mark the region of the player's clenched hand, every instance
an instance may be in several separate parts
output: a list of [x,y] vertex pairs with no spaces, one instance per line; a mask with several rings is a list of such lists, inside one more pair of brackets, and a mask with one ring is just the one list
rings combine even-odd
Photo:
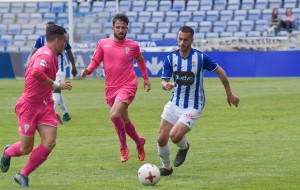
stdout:
[[238,107],[239,102],[239,98],[238,98],[232,94],[231,94],[227,96],[227,101],[230,107],[232,104],[236,106],[234,107]]
[[146,92],[149,92],[151,88],[151,84],[149,80],[144,80],[144,90],[145,88]]
[[83,78],[90,74],[89,70],[85,69],[82,71],[81,77],[83,77]]
[[66,89],[67,90],[71,90],[72,89],[72,85],[70,81],[65,81],[61,83],[60,84],[59,88],[62,90]]
[[72,68],[71,74],[72,72],[72,74],[74,78],[77,74],[78,73],[76,68]]

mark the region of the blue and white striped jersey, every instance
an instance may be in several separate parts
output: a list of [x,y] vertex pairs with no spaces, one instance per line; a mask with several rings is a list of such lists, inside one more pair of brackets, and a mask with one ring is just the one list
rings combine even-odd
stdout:
[[[59,68],[61,72],[65,72],[65,70],[68,65],[68,60],[66,56],[68,56],[65,53],[63,54],[59,54],[58,56],[58,60]],[[34,47],[36,49],[38,49],[42,47],[46,44],[46,35],[41,35],[36,41]],[[67,40],[67,46],[66,44],[65,52],[70,51],[71,49],[71,47]]]
[[[203,80],[204,70],[209,70],[207,71],[213,72],[217,68],[218,64],[207,55],[203,53],[198,50],[192,48],[189,56],[184,60],[180,55],[179,50],[174,51],[168,54],[164,62],[161,79],[166,78],[170,79],[172,76],[176,85],[172,92],[172,95],[170,101],[180,108],[193,108],[198,110],[203,108],[205,104],[205,95],[203,85]],[[178,77],[177,73],[183,73],[179,78],[187,79],[193,77],[193,81],[191,85],[178,84]]]

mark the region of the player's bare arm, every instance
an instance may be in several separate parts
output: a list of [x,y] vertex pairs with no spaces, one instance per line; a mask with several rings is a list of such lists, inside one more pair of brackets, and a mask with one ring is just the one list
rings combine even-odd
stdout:
[[162,89],[167,90],[165,91],[170,91],[171,90],[175,87],[175,83],[174,82],[170,82],[170,79],[168,78],[163,78],[162,81]]
[[224,70],[219,66],[218,66],[215,71],[215,72],[219,77],[225,89],[227,97],[227,101],[230,107],[232,104],[236,106],[234,107],[238,107],[239,102],[239,98],[234,95],[233,94],[231,90],[231,88],[226,74]]
[[71,50],[67,51],[72,67],[71,74],[72,72],[72,74],[74,78],[77,74],[78,73],[76,68],[75,61],[73,54]]
[[81,77],[83,77],[83,78],[90,74],[90,71],[88,69],[84,69],[82,72]]
[[147,71],[146,64],[144,58],[142,54],[140,54],[140,56],[136,58],[139,68],[142,74],[142,76],[144,80],[144,89],[147,91],[145,92],[149,92],[151,88],[151,83],[150,83]]

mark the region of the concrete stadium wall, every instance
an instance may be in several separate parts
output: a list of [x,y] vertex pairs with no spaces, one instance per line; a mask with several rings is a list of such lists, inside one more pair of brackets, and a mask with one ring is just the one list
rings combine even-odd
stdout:
[[[257,52],[248,51],[244,52],[207,52],[208,55],[212,57],[215,61],[221,65],[227,73],[229,77],[300,77],[300,51],[283,51]],[[0,53],[0,78],[15,78],[24,77],[25,68],[24,67],[29,53]],[[160,77],[161,73],[161,69],[167,52],[144,52],[143,54],[145,58],[150,77]],[[90,60],[93,55],[93,51],[87,52],[74,52],[76,65],[79,73],[89,64]],[[89,77],[103,77],[102,67],[100,67]],[[214,73],[205,72],[205,77],[217,77]],[[135,64],[135,69],[138,75],[141,76],[136,63]]]

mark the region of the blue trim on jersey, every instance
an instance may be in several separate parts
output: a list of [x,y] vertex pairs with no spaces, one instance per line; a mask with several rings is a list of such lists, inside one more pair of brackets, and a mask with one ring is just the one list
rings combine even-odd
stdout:
[[[190,89],[191,87],[190,86],[186,86],[185,94],[184,99],[184,108],[188,108],[189,101]],[[187,62],[188,62],[187,69],[188,72],[191,72],[192,68],[192,57],[193,53],[192,52],[194,50],[191,50],[191,52],[189,56]]]
[[[179,106],[179,102],[181,97],[180,98],[181,88],[183,86],[179,85],[178,85],[176,97],[176,105]],[[177,65],[177,71],[181,71],[182,69],[182,59],[179,59],[180,58],[178,54],[177,53],[178,60]]]
[[[194,107],[193,105],[194,109],[199,109],[199,96],[200,80],[200,75],[202,70],[203,63],[202,65],[203,59],[203,54],[200,54],[202,55],[198,57],[198,67],[196,80],[196,84],[197,84],[195,88],[195,94]],[[199,69],[200,67],[201,69]]]

